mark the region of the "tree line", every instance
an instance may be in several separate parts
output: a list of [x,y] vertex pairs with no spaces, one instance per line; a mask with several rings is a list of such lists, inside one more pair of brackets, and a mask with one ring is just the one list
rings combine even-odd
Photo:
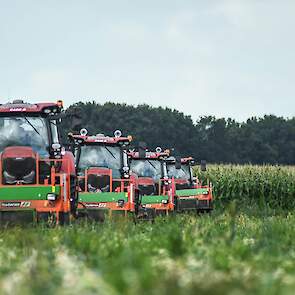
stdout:
[[161,146],[163,148],[174,148],[175,154],[186,156],[192,155],[198,160],[204,159],[211,163],[229,163],[242,164],[246,163],[259,164],[295,164],[295,117],[288,119],[267,114],[263,118],[253,117],[242,123],[230,118],[217,118],[213,116],[207,116],[201,117],[195,122],[188,116],[179,111],[160,107],[152,107],[146,104],[135,106],[109,102],[102,104],[94,102],[79,102],[69,107],[66,111],[67,118],[63,124],[63,129],[66,133],[70,131],[78,132],[82,128],[86,128],[90,134],[103,133],[107,135],[112,135],[115,129],[120,129],[126,135],[132,135],[134,139],[134,145],[141,141],[146,142],[151,149]]

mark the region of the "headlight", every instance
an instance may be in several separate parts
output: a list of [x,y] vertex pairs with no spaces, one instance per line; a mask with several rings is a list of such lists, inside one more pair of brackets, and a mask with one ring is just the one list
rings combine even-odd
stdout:
[[57,197],[58,197],[57,194],[53,193],[48,193],[47,196],[47,200],[50,201],[56,201]]
[[168,200],[162,200],[162,204],[168,204]]
[[46,114],[50,114],[51,113],[51,109],[47,108],[46,108],[42,111]]
[[52,145],[52,149],[55,150],[60,150],[61,149],[61,145],[58,143],[53,143]]
[[125,200],[121,199],[119,199],[117,203],[118,207],[123,207],[125,203]]
[[125,166],[121,169],[125,172],[128,172],[129,171],[129,167],[127,166]]
[[28,175],[23,176],[23,182],[26,184],[30,184],[34,182],[35,175],[35,171],[31,171]]
[[11,175],[6,171],[4,171],[3,174],[5,182],[9,184],[13,184],[17,182],[16,179],[16,177],[12,175]]
[[122,136],[122,132],[120,130],[116,130],[114,133],[114,135],[117,139],[118,138]]
[[88,132],[86,128],[84,128],[80,130],[80,135],[83,136],[87,136]]

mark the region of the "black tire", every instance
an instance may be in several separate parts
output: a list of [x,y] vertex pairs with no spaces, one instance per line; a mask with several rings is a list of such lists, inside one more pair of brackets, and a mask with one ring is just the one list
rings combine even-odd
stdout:
[[70,213],[68,212],[60,212],[59,215],[59,225],[63,226],[65,225],[69,225],[70,223]]
[[57,223],[56,213],[44,212],[38,212],[37,215],[37,221],[38,223],[42,223],[49,227],[55,227]]
[[79,195],[77,189],[77,180],[76,176],[71,176],[70,179],[70,211],[72,215],[76,217],[77,213],[77,209],[78,205]]
[[154,222],[155,216],[156,218],[156,213],[155,209],[145,208],[140,208],[138,213],[137,216],[137,220],[140,221],[149,221]]
[[137,216],[139,212],[139,210],[141,203],[141,196],[139,190],[136,190],[135,193],[135,197],[134,201],[135,205],[135,216]]

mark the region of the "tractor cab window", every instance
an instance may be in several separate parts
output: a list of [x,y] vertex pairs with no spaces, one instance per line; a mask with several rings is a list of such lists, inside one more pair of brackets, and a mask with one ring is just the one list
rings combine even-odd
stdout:
[[159,181],[162,177],[162,164],[160,160],[146,159],[132,159],[130,169],[131,171],[140,177],[145,177],[152,178],[156,181]]
[[48,131],[45,118],[39,117],[28,117],[22,116],[20,117],[0,117],[0,152],[4,150],[6,147],[13,146],[27,146],[32,147],[34,151],[38,153],[42,157],[48,157],[49,140]]
[[170,178],[174,177],[176,179],[183,179],[190,180],[191,176],[190,171],[190,166],[188,165],[181,165],[181,169],[176,169],[175,164],[167,164],[168,176]]
[[85,145],[81,147],[81,152],[79,162],[79,171],[84,170],[93,167],[105,168],[112,169],[112,173],[114,178],[121,178],[121,172],[120,172],[122,165],[121,151],[120,147],[114,146],[87,145],[89,146]]

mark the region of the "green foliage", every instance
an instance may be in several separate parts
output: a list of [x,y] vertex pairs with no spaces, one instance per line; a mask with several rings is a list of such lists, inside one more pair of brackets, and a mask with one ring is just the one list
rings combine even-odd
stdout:
[[87,129],[90,134],[104,133],[111,136],[116,129],[122,130],[124,135],[132,135],[136,144],[140,141],[144,141],[148,143],[149,147],[153,149],[160,145],[165,148],[175,147],[176,151],[181,151],[186,154],[192,154],[194,150],[193,138],[195,129],[192,120],[190,116],[186,116],[175,110],[160,108],[153,108],[147,105],[140,105],[136,107],[124,104],[106,103],[103,106],[94,102],[89,102],[85,103],[78,103],[70,107],[66,112],[70,115],[77,111],[82,117],[81,123],[74,127],[71,120],[65,121],[64,129],[68,131],[75,129],[79,131],[82,127]]
[[[212,163],[244,163],[261,164],[266,163],[295,164],[295,119],[286,119],[272,115],[261,118],[252,118],[243,123],[239,123],[231,119],[217,118],[210,116],[200,118],[197,122],[193,122],[192,118],[178,111],[160,107],[156,108],[145,105],[134,106],[123,104],[108,103],[100,104],[93,102],[80,102],[69,107],[67,111],[68,119],[64,121],[63,130],[66,132],[74,130],[78,131],[83,127],[87,128],[91,134],[102,133],[110,135],[117,129],[121,129],[123,133],[133,135],[136,143],[144,140],[152,149],[158,146],[165,148],[175,148],[176,153],[185,156],[193,155],[199,160],[204,159]],[[72,120],[75,113],[81,116],[80,122]]]
[[263,207],[268,206],[272,208],[289,209],[295,207],[295,171],[294,167],[269,166],[233,165],[209,165],[209,166],[206,172],[202,172],[196,166],[195,171],[198,178],[206,182],[209,180],[213,185],[214,189],[214,194],[217,199],[225,203],[235,200],[245,204],[257,203]]
[[247,215],[237,211],[231,204],[229,209],[224,213],[216,212],[210,216],[199,217],[191,215],[174,216],[156,220],[154,224],[146,223],[134,224],[128,221],[97,224],[74,225],[70,227],[51,229],[45,227],[27,228],[8,228],[0,230],[0,294],[7,294],[132,294],[171,294],[286,294],[293,294],[295,286],[295,260],[293,260],[295,243],[295,217],[293,213],[285,215]]

